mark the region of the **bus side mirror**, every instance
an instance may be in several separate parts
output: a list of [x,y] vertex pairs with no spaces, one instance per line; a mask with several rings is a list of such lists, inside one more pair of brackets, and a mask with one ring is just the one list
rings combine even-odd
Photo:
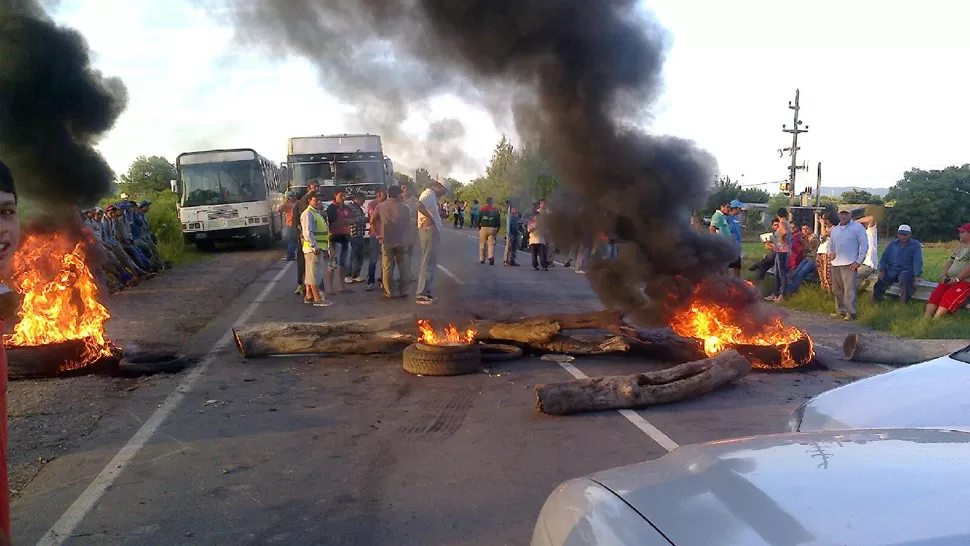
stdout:
[[178,184],[176,180],[170,180],[170,187],[172,192],[178,194],[179,192],[178,188]]

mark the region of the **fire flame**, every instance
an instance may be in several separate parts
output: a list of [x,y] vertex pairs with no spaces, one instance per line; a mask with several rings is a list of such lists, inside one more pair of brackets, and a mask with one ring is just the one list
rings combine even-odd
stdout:
[[478,331],[470,327],[462,331],[452,324],[448,324],[443,331],[443,336],[440,336],[428,320],[418,319],[417,323],[419,332],[418,342],[429,345],[441,345],[470,344],[474,343]]
[[[756,335],[746,334],[733,318],[735,311],[713,303],[694,300],[688,308],[678,313],[670,320],[670,326],[676,334],[701,340],[706,354],[712,356],[738,345],[777,347],[781,357],[780,368],[793,368],[805,364],[814,357],[814,350],[810,336],[798,328],[785,325],[777,316],[760,328]],[[809,345],[808,354],[797,361],[791,354],[791,343],[807,340]],[[757,367],[765,367],[756,362],[752,363]]]
[[34,233],[26,236],[13,258],[12,289],[23,297],[18,314],[19,320],[12,334],[5,339],[6,347],[25,347],[45,345],[83,339],[85,348],[79,361],[66,363],[63,369],[76,369],[112,354],[112,343],[105,338],[104,322],[110,317],[109,311],[98,301],[98,287],[91,270],[87,267],[84,241],[73,241],[66,235],[58,233],[48,234]]

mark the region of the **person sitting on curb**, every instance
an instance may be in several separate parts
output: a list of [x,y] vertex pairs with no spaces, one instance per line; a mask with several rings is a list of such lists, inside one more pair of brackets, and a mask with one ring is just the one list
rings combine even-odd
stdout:
[[889,243],[883,252],[879,264],[879,276],[873,287],[872,299],[875,303],[881,301],[887,289],[896,282],[900,284],[899,293],[901,303],[907,303],[914,293],[916,284],[921,278],[923,264],[921,242],[912,238],[912,231],[910,225],[903,224],[898,227],[897,238]]
[[965,302],[970,293],[970,281],[967,280],[970,275],[970,222],[958,227],[960,245],[956,248],[944,265],[941,281],[928,298],[928,302],[924,314],[924,319],[938,319],[949,313],[955,313]]

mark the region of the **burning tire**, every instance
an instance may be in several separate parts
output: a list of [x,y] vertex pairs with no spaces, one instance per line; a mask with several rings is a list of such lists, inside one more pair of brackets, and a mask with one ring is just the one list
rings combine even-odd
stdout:
[[523,350],[519,347],[513,345],[503,344],[481,344],[479,346],[483,362],[500,362],[516,360],[523,357]]
[[429,345],[421,343],[417,343],[406,347],[403,353],[403,368],[408,372],[416,375],[439,376],[450,376],[467,374],[480,371],[482,361],[482,354],[478,346],[474,344]]
[[157,374],[162,373],[176,373],[181,371],[187,366],[187,359],[183,354],[169,353],[142,353],[126,356],[120,361],[118,368],[121,375],[131,377]]
[[6,349],[8,364],[8,380],[16,380],[76,376],[99,373],[113,373],[118,367],[120,352],[108,357],[103,357],[80,367],[69,363],[81,361],[85,350],[85,340],[70,340],[65,342],[34,346],[10,347]]

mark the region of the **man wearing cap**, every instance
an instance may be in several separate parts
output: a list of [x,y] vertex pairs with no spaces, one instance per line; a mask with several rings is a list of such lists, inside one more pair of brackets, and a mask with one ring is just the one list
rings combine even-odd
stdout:
[[[314,179],[307,179],[306,183],[307,189],[306,194],[301,198],[297,204],[293,222],[298,233],[302,233],[301,220],[303,214],[309,206],[310,194],[318,192],[320,184]],[[298,252],[296,257],[297,261],[297,287],[293,293],[303,295],[305,292],[304,278],[305,274],[305,252]]]
[[954,313],[963,306],[970,292],[970,263],[970,222],[958,227],[958,233],[960,244],[953,252],[944,265],[941,280],[929,297],[925,312],[923,317],[937,319],[949,313]]
[[432,288],[436,267],[436,251],[439,243],[442,224],[438,199],[445,196],[449,191],[449,181],[435,181],[432,186],[421,193],[417,203],[417,225],[418,239],[420,246],[420,262],[416,298],[416,303],[425,305],[433,303]]
[[897,238],[888,244],[879,261],[879,274],[878,279],[873,287],[872,298],[875,302],[881,301],[887,289],[897,281],[900,286],[900,301],[905,304],[909,301],[922,274],[923,261],[921,245],[919,241],[912,238],[912,231],[910,225],[903,224],[898,227]]
[[851,219],[851,208],[843,206],[839,208],[838,216],[839,224],[831,228],[830,235],[830,241],[827,249],[832,271],[832,283],[837,309],[831,316],[836,317],[840,316],[846,321],[855,320],[857,313],[856,303],[857,291],[857,271],[864,261],[868,248],[868,239],[865,229],[858,223]]

